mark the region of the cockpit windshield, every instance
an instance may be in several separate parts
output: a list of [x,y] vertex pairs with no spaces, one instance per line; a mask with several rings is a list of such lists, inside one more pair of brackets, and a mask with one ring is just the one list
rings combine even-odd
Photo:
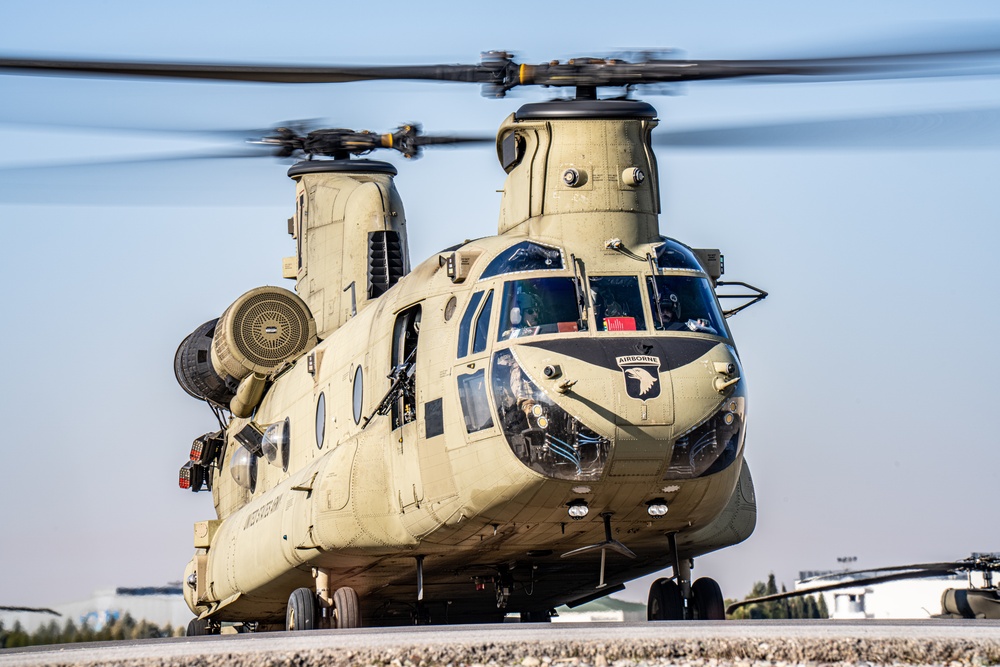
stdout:
[[695,276],[679,276],[665,275],[646,278],[648,295],[653,316],[653,329],[660,330],[687,331],[725,336],[728,334],[708,278]]
[[551,333],[561,333],[587,330],[587,322],[582,316],[580,307],[581,297],[577,281],[568,277],[550,277],[508,281],[504,285],[498,340],[507,340],[512,338]]
[[598,331],[628,331],[645,330],[646,327],[638,278],[634,276],[599,276],[589,278],[592,299],[594,306],[596,326]]

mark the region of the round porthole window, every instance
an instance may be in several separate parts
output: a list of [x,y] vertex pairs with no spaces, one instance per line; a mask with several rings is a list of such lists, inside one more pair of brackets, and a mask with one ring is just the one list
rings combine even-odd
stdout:
[[360,423],[362,414],[363,396],[363,375],[361,367],[358,366],[354,376],[353,391],[353,417],[356,424]]
[[317,402],[315,419],[316,439],[317,447],[321,449],[323,447],[325,434],[325,395],[321,392]]

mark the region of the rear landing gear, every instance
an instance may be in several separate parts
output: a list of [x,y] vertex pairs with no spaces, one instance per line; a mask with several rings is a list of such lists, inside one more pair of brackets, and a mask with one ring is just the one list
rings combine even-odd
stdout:
[[333,596],[333,612],[331,625],[336,628],[361,628],[361,618],[359,600],[358,596],[355,590],[351,588],[343,587],[336,590]]
[[294,590],[289,599],[286,614],[286,630],[290,631],[311,630],[316,627],[318,606],[315,593],[310,589],[305,587]]
[[216,635],[220,634],[221,629],[220,625],[208,619],[193,619],[189,622],[184,636],[197,636]]

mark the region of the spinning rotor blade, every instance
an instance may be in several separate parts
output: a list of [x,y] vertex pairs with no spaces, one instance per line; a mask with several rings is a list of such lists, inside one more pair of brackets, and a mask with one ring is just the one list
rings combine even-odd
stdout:
[[621,59],[583,58],[535,65],[519,64],[507,52],[486,52],[478,65],[456,64],[406,66],[294,66],[66,60],[0,57],[0,73],[46,75],[214,80],[271,83],[337,83],[377,80],[413,80],[482,83],[485,95],[501,97],[509,90],[521,85],[580,88],[585,97],[598,87],[629,87],[634,85],[777,76],[850,80],[991,74],[1000,73],[1000,44],[983,48],[875,55],[852,54],[839,57],[791,59],[725,60],[682,60],[648,59],[633,63]]
[[240,81],[266,83],[339,83],[374,80],[418,80],[480,82],[480,65],[388,66],[290,66],[143,62],[28,59],[20,58],[0,58],[0,71],[11,74],[42,74],[78,76]]
[[680,149],[691,148],[721,148],[725,149],[760,148],[889,148],[893,149],[920,148],[994,148],[1000,144],[1000,108],[983,108],[907,114],[891,114],[876,116],[781,123],[774,123],[657,131],[652,139],[655,145]]
[[809,595],[817,593],[845,588],[859,587],[887,582],[955,574],[963,568],[939,568],[900,572],[861,579],[850,580],[792,591],[753,598],[734,603],[726,607],[726,614],[732,614],[736,609],[753,604],[768,602]]

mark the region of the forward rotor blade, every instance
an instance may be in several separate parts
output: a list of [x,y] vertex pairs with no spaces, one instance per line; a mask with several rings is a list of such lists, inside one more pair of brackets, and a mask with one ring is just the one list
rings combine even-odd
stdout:
[[942,569],[931,569],[903,572],[841,582],[759,597],[745,600],[731,604],[726,609],[726,614],[730,614],[737,609],[749,605],[774,601],[845,588],[859,587],[900,580],[914,579],[955,574],[959,568],[944,568]]
[[835,149],[882,148],[902,149],[939,148],[994,148],[1000,145],[1000,108],[985,108],[902,114],[784,123],[770,123],[684,130],[668,130],[654,134],[653,144],[677,149],[696,148],[748,149],[757,148],[831,148]]
[[500,96],[518,85],[538,85],[556,87],[619,87],[646,84],[762,77],[801,77],[846,80],[940,76],[959,76],[1000,73],[1000,48],[999,44],[974,49],[796,59],[742,60],[651,60],[634,63],[615,59],[588,58],[534,65],[518,64],[504,52],[492,52],[478,65],[454,64],[404,66],[326,66],[246,65],[219,63],[178,63],[49,59],[0,57],[0,72],[15,74],[239,81],[267,83],[338,83],[374,80],[414,80],[463,82],[487,84],[488,93]]
[[24,58],[0,58],[0,71],[10,74],[44,74],[70,76],[149,78],[239,81],[269,83],[337,83],[372,80],[420,80],[471,82],[483,83],[483,67],[478,65],[382,66],[292,66],[185,63],[30,59]]

